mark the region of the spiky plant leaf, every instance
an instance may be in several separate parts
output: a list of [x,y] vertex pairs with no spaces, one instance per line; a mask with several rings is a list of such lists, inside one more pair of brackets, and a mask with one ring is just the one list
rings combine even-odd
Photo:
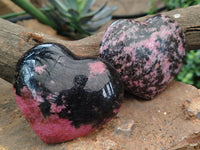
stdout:
[[93,18],[93,16],[85,16],[87,17],[80,18],[79,22],[82,24],[85,24]]
[[69,8],[74,9],[72,10],[77,10],[77,7],[76,0],[62,0],[63,4],[64,4]]
[[83,15],[89,12],[91,6],[94,4],[95,0],[86,0],[87,2],[81,13],[83,14],[81,15]]
[[105,8],[97,14],[94,16],[92,20],[94,21],[102,19],[108,16],[111,16],[109,15],[113,13],[111,12],[113,12],[118,8],[116,7],[107,7]]
[[81,16],[82,18],[90,16],[92,16],[92,17],[100,12],[106,7],[107,3],[106,1],[105,3],[102,3],[104,4],[100,6],[97,10],[93,11],[88,11],[87,13],[83,14],[81,14]]
[[72,18],[75,18],[73,19],[77,20],[75,19],[79,17],[79,13],[75,10],[73,9],[69,9],[68,11]]
[[67,18],[71,18],[71,16],[69,12],[67,11],[69,10],[66,5],[62,5],[64,4],[62,3],[58,0],[49,0],[50,4],[48,5],[52,10],[53,12],[54,10],[55,14],[57,14],[58,17],[62,16]]
[[80,23],[86,23],[91,20],[92,20],[95,15],[99,13],[105,8],[107,3],[105,2],[103,5],[96,10],[94,11],[90,11],[83,16],[81,16],[80,21]]
[[112,16],[107,16],[107,17],[100,20],[92,21],[87,22],[87,23],[84,27],[84,29],[90,32],[93,32],[97,30],[103,25],[107,23],[108,21],[112,19]]
[[77,3],[77,9],[79,13],[83,13],[82,12],[86,6],[88,2],[88,0],[78,0],[76,1]]
[[61,1],[57,0],[49,0],[50,4],[51,3],[53,7],[58,9],[64,12],[67,12],[68,10],[68,9],[67,5],[64,5]]

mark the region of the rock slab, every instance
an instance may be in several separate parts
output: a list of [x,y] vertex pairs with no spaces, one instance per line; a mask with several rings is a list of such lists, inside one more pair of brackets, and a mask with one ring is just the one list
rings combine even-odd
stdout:
[[38,149],[43,150],[95,150],[93,149],[104,150],[153,150],[178,149],[197,148],[200,142],[200,122],[199,118],[200,106],[200,94],[199,90],[192,86],[173,81],[164,92],[150,101],[141,101],[136,99],[130,95],[125,95],[121,110],[117,116],[110,122],[99,129],[86,136],[67,142],[61,144],[51,145],[44,144],[37,136],[30,127],[19,110],[15,102],[12,91],[12,85],[4,80],[0,79],[0,135],[0,150],[34,150]]

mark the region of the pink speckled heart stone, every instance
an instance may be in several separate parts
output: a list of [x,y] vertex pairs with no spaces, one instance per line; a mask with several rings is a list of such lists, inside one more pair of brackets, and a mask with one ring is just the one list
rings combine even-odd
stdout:
[[143,99],[152,99],[156,95],[164,90],[167,86],[174,78],[179,71],[182,65],[185,54],[185,45],[184,34],[182,30],[174,20],[164,15],[158,15],[148,19],[144,22],[138,22],[131,20],[119,20],[115,22],[108,28],[103,37],[100,48],[100,57],[102,58],[116,68],[116,69],[120,74],[126,90],[131,93]]

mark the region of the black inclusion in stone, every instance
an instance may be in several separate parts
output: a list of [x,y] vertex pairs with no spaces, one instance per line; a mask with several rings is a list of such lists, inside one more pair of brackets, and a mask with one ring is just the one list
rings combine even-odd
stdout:
[[[117,97],[117,95],[109,95],[111,96],[106,98],[102,96],[102,90],[97,91],[85,90],[84,87],[86,83],[88,78],[86,76],[82,75],[76,75],[74,79],[74,87],[73,87],[69,90],[62,91],[59,96],[57,102],[61,105],[63,105],[67,107],[59,113],[59,117],[62,118],[69,119],[76,128],[79,128],[81,124],[86,124],[93,123],[93,126],[98,126],[103,122],[105,118],[110,118],[114,116],[113,109],[118,109],[120,106],[121,102],[122,101],[118,100],[119,102],[115,104],[114,101]],[[106,89],[107,84],[102,88]],[[107,83],[110,84],[112,83]]]
[[46,117],[50,115],[51,114],[50,111],[51,104],[47,101],[40,103],[39,107],[44,117]]

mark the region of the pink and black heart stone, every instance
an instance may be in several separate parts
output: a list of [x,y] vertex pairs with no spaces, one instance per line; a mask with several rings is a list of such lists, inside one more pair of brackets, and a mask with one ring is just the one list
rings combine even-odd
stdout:
[[122,103],[121,99],[123,94],[123,87],[118,74],[112,67],[97,59],[77,59],[69,53],[68,49],[58,44],[52,43],[47,43],[45,44],[39,45],[29,50],[19,61],[17,65],[15,81],[14,86],[14,90],[16,101],[22,113],[30,125],[43,142],[48,143],[58,143],[70,140],[87,134],[109,121],[112,117],[116,115]]
[[22,113],[33,129],[43,142],[48,143],[58,143],[67,141],[87,134],[99,127],[113,118],[119,110],[122,102],[123,88],[123,84],[127,91],[135,95],[144,99],[150,99],[165,89],[179,71],[182,65],[185,54],[185,44],[183,31],[173,19],[163,15],[159,15],[150,18],[144,22],[138,22],[131,20],[119,20],[115,22],[107,29],[102,40],[100,48],[100,55],[101,59],[91,59],[93,58],[78,59],[71,54],[67,48],[59,44],[53,43],[48,43],[39,45],[29,50],[18,62],[16,72],[14,87],[14,92],[16,101]]
[[131,20],[119,20],[115,22],[108,28],[103,37],[100,48],[100,57],[116,68],[119,73],[124,84],[125,90],[143,99],[151,99],[164,90],[167,86],[174,78],[179,71],[182,65],[184,59],[185,53],[185,48],[184,33],[178,25],[174,20],[164,15],[160,15],[149,18],[144,22],[138,22]]

